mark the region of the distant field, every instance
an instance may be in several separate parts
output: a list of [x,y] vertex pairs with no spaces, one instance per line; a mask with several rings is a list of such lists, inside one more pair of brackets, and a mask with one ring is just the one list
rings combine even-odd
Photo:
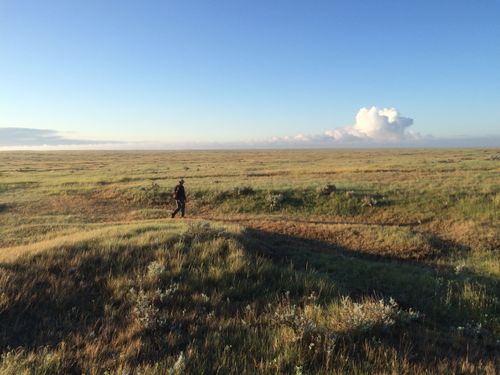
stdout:
[[[500,325],[500,149],[436,150],[380,150],[208,151],[176,152],[0,152],[0,354],[0,374],[105,373],[113,374],[216,373],[274,374],[389,373],[471,373],[492,374],[499,373]],[[188,197],[187,219],[169,219],[174,204],[169,196],[179,177],[185,178]]]

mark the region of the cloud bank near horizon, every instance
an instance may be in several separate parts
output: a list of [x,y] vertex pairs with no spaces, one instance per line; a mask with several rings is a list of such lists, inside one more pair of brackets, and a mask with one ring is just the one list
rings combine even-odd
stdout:
[[0,151],[19,150],[124,150],[198,149],[240,149],[263,148],[323,148],[336,147],[340,148],[387,147],[500,147],[500,135],[496,135],[480,137],[463,137],[437,138],[430,135],[424,136],[409,129],[415,121],[411,118],[402,116],[396,108],[378,108],[374,106],[370,108],[365,107],[361,108],[356,115],[354,124],[325,131],[321,134],[274,137],[262,140],[227,142],[197,142],[135,141],[127,142],[90,140],[67,138],[55,130],[14,127],[0,127]]
[[57,131],[50,129],[40,129],[16,127],[0,127],[0,148],[16,148],[45,147],[53,147],[90,146],[108,143],[118,143],[116,142],[107,142],[91,140],[77,139],[66,138]]
[[312,135],[299,134],[295,136],[275,137],[271,139],[270,143],[283,143],[298,144],[302,143],[331,144],[338,145],[349,143],[369,144],[374,143],[392,143],[396,144],[402,141],[416,141],[424,138],[408,129],[413,123],[413,119],[401,116],[399,112],[394,108],[378,108],[374,106],[370,108],[364,107],[359,110],[356,116],[354,125],[341,127],[326,131],[322,134]]

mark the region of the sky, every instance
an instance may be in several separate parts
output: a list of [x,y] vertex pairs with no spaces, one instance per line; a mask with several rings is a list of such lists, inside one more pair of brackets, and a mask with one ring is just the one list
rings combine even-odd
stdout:
[[500,0],[409,1],[403,0],[288,1],[232,0],[132,1],[0,0],[0,149],[61,148],[142,148],[311,147],[463,145],[500,147]]

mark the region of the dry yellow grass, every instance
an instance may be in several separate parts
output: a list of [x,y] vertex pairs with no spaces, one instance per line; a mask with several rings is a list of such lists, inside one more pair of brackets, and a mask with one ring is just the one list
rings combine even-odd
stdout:
[[[188,373],[347,373],[400,374],[465,373],[493,374],[498,372],[499,298],[499,162],[487,157],[498,150],[367,150],[337,151],[319,150],[315,151],[31,153],[0,153],[0,374],[20,373],[159,374],[182,370]],[[179,175],[187,179],[189,220],[171,220],[169,193]],[[335,191],[323,194],[328,183],[336,185]]]

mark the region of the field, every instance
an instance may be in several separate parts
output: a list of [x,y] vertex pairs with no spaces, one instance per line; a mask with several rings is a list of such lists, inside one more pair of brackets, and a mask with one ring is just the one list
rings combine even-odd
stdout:
[[[208,151],[170,152],[0,152],[0,374],[327,374],[497,374],[500,370],[500,287],[500,149],[435,150],[380,150]],[[171,219],[172,191],[179,177],[185,178],[188,197],[187,218]]]

